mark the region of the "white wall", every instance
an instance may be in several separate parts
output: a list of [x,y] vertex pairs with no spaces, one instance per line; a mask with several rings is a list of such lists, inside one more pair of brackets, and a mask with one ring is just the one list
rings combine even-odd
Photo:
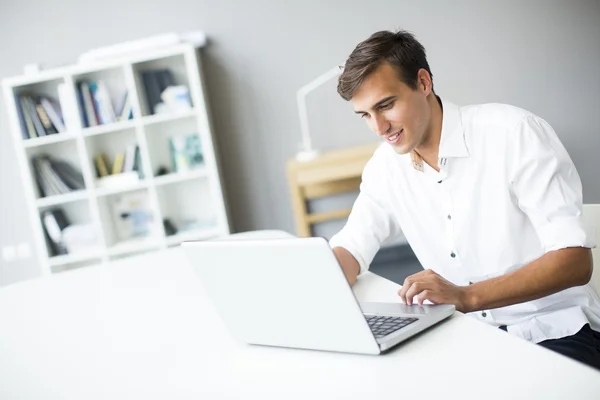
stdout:
[[[212,40],[205,52],[210,97],[235,230],[279,228],[293,232],[294,228],[284,167],[286,160],[296,152],[300,134],[294,91],[321,73],[342,62],[358,42],[377,30],[401,28],[413,31],[427,49],[437,93],[460,105],[484,102],[505,102],[531,110],[551,122],[576,164],[584,184],[584,202],[600,202],[600,186],[595,175],[600,169],[600,137],[598,126],[600,79],[600,1],[477,1],[325,1],[321,0],[285,1],[179,0],[46,2],[26,0],[0,3],[0,78],[21,73],[23,64],[37,61],[50,66],[74,62],[79,54],[91,48],[169,31],[204,30]],[[15,161],[2,103],[0,117],[0,246],[33,241],[24,205],[21,177],[14,169]],[[309,98],[315,145],[323,149],[338,148],[373,140],[365,126],[336,95],[332,84]],[[35,258],[0,266],[0,283],[7,283],[36,275]]]

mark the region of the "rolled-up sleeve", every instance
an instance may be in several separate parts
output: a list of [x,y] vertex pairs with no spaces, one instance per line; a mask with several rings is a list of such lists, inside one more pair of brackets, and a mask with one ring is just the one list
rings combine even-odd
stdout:
[[390,195],[385,190],[389,191],[382,159],[379,159],[381,155],[376,152],[363,171],[359,194],[353,206],[347,221],[342,230],[331,238],[329,242],[331,247],[342,247],[352,254],[360,266],[360,273],[365,272],[383,243],[390,237],[395,237],[401,232],[388,206]]
[[573,162],[551,126],[543,119],[533,116],[528,116],[519,123],[509,144],[511,161],[510,165],[511,186],[520,209],[530,218],[545,252],[570,247],[595,247],[593,235],[585,229],[582,217],[582,187],[580,178]]

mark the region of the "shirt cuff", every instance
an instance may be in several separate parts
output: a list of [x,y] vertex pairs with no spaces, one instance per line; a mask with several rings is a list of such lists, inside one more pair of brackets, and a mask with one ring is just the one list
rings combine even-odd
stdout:
[[359,275],[363,273],[369,269],[369,264],[361,254],[359,250],[348,241],[344,240],[340,234],[337,234],[330,239],[329,244],[332,249],[336,247],[341,247],[348,251],[358,262],[360,268]]
[[594,238],[593,232],[587,232],[580,217],[556,220],[546,225],[538,230],[538,234],[541,242],[544,248],[545,252],[571,247],[578,247],[595,248],[596,244]]

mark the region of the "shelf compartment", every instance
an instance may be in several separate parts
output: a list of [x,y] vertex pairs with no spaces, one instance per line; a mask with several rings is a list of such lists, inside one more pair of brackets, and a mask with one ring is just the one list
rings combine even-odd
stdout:
[[[73,76],[74,85],[73,89],[76,94],[78,113],[82,127],[87,134],[102,133],[104,128],[111,130],[111,126],[118,125],[121,121],[126,122],[133,117],[131,105],[131,88],[126,87],[125,70],[122,66],[117,66],[80,73]],[[128,99],[126,108],[126,100]]]
[[[59,265],[56,260],[68,260],[72,258],[67,256],[78,256],[82,254],[86,254],[90,252],[100,251],[100,237],[96,227],[92,222],[90,201],[86,199],[78,199],[78,200],[58,205],[45,204],[40,207],[39,212],[39,216],[42,228],[46,233],[46,249],[49,259],[54,260],[51,265]],[[69,254],[59,254],[57,247],[68,250]],[[66,229],[79,229],[76,231],[70,231],[70,235],[67,235]],[[62,223],[60,218],[62,215],[66,220],[66,224]],[[79,235],[83,228],[86,236]],[[86,225],[84,229],[82,226],[75,227],[75,225]],[[53,243],[59,243],[62,244],[58,246]]]
[[[156,214],[151,207],[150,194],[146,189],[140,189],[124,193],[112,194],[98,198],[99,214],[106,244],[110,254],[115,255],[130,252],[135,252],[140,242],[143,248],[147,242],[160,241],[161,230],[158,224]],[[133,250],[128,249],[133,246]]]
[[[78,179],[80,185],[83,178],[82,164],[79,155],[77,142],[73,140],[50,143],[43,146],[38,146],[26,148],[26,155],[28,160],[31,182],[34,187],[36,199],[39,199],[70,194],[78,190],[86,190],[85,186],[80,189],[75,185],[67,180],[62,179],[56,171],[55,165],[50,164],[43,162],[47,165],[38,171],[34,163],[34,159],[41,157],[49,157],[53,160],[69,164],[70,168],[74,169],[76,174],[82,174]],[[65,172],[61,168],[59,172]],[[67,175],[72,176],[69,172]],[[68,184],[72,185],[73,189]]]
[[204,166],[204,148],[201,137],[198,133],[197,119],[193,116],[169,121],[165,121],[144,127],[151,169],[154,176],[157,176],[161,169],[173,173],[185,172]]
[[[217,215],[217,211],[213,201],[211,181],[207,180],[193,180],[183,181],[166,185],[156,186],[157,195],[159,206],[163,219],[168,219],[177,231],[176,234],[191,230],[200,231],[212,229],[218,226],[219,221]],[[170,233],[165,229],[167,235]]]
[[38,139],[42,139],[62,133],[68,132],[63,117],[64,105],[61,103],[65,101],[66,91],[65,81],[63,77],[58,78],[36,82],[14,87],[12,92],[15,97],[15,104],[17,108],[17,113],[19,121],[20,135],[25,142],[34,141],[41,143]]
[[[85,136],[85,144],[89,158],[87,162],[95,178],[94,186],[100,195],[120,192],[122,189],[129,190],[144,186],[143,179],[138,182],[132,180],[128,180],[124,178],[136,175],[141,175],[136,171],[131,171],[132,167],[143,168],[139,154],[139,147],[135,128],[130,128],[109,132],[102,135]],[[114,173],[115,163],[118,157],[123,157],[121,161],[120,168],[118,173]],[[104,161],[105,172],[101,172],[98,163],[98,157],[102,157]],[[135,147],[138,146],[138,153],[136,156]],[[142,172],[141,176],[145,176]],[[109,175],[102,175],[105,173]]]
[[[185,56],[183,53],[175,55],[138,62],[133,64],[133,68],[137,91],[139,94],[140,106],[143,117],[155,114],[154,105],[161,100],[160,96],[163,90],[169,86],[184,86],[189,90],[190,88]],[[193,104],[190,99],[191,108],[193,108]]]

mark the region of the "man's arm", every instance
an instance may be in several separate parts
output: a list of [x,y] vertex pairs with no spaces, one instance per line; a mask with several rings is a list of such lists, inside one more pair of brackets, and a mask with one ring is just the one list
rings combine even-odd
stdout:
[[552,251],[521,268],[506,275],[470,285],[467,289],[468,308],[472,311],[497,308],[538,299],[575,286],[581,286],[587,284],[591,279],[593,268],[591,249],[579,247],[580,248],[568,248]]
[[351,253],[342,247],[335,247],[333,250],[336,257],[350,285],[354,284],[360,271],[360,266],[358,262]]
[[392,199],[392,194],[390,190],[386,173],[388,169],[385,156],[387,150],[383,147],[379,147],[364,168],[359,193],[344,227],[328,241],[349,283],[354,284],[359,273],[366,270],[383,243],[390,239],[396,238],[402,232],[389,204]]
[[534,300],[573,287],[587,284],[591,279],[593,268],[592,258],[590,248],[576,247],[551,251],[534,261],[511,273],[467,286],[456,286],[429,269],[407,277],[399,294],[402,300],[407,304],[412,304],[414,295],[419,305],[426,299],[435,304],[454,304],[459,311],[468,312],[502,307]]

